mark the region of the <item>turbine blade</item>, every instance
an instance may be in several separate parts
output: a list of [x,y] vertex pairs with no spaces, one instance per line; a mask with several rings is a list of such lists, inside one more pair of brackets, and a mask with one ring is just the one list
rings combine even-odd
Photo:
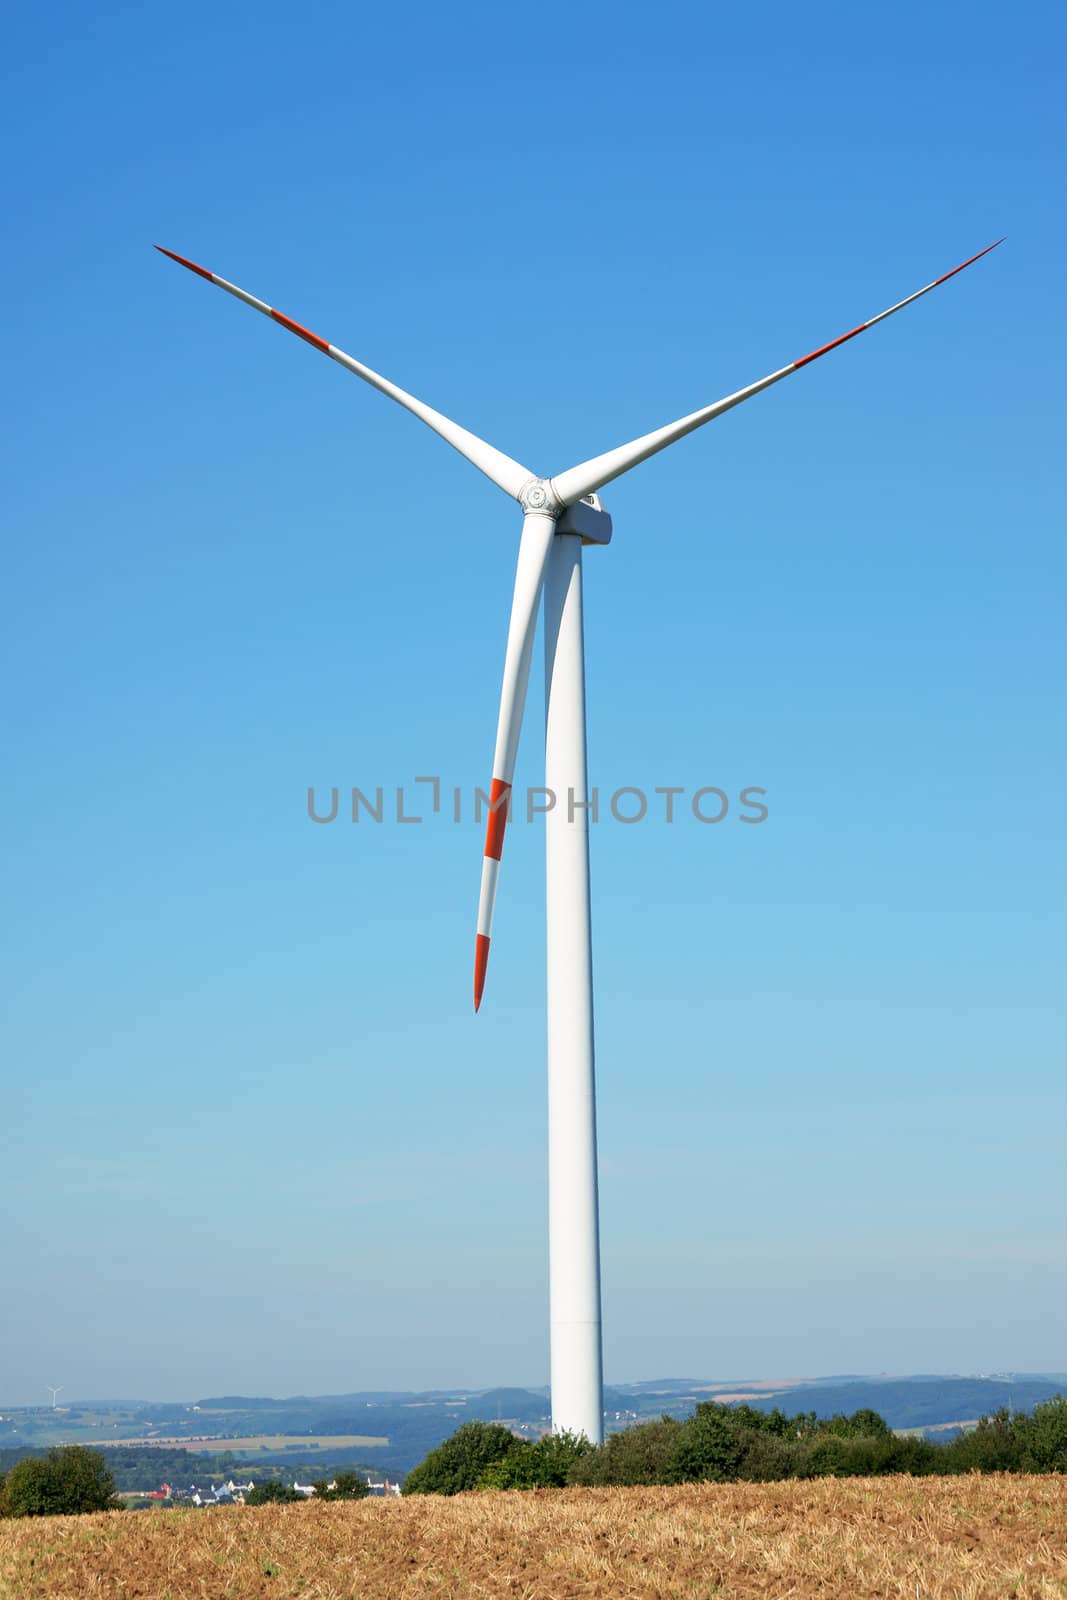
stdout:
[[570,505],[593,492],[679,439],[824,355],[919,299],[969,266],[1002,243],[1002,238],[898,303],[826,344],[750,385],[679,420],[569,469],[552,480],[553,489],[563,505]]
[[509,810],[513,777],[530,670],[536,623],[548,560],[555,531],[555,519],[543,513],[528,513],[524,518],[508,632],[484,853],[476,939],[474,983],[475,1012],[479,1009],[484,989],[501,856]]
[[276,322],[399,404],[422,421],[509,495],[518,498],[522,488],[534,475],[527,469],[488,443],[403,390],[327,341],[242,289],[175,253],[157,245],[156,249],[174,261],[219,287]]

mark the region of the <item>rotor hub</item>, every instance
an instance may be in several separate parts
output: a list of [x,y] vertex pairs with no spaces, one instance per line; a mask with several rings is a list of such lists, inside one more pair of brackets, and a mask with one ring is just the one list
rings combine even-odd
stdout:
[[532,478],[523,487],[519,495],[519,501],[526,513],[546,515],[555,519],[561,515],[565,508],[555,492],[551,480],[540,478]]

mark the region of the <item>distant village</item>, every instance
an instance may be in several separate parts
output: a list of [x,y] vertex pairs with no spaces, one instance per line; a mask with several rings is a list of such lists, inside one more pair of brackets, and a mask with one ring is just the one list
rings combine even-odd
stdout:
[[[194,1484],[184,1488],[164,1483],[154,1490],[120,1492],[119,1498],[129,1501],[146,1501],[171,1504],[180,1503],[197,1507],[243,1505],[247,1495],[255,1486],[253,1480],[243,1483],[232,1479],[205,1487]],[[387,1477],[380,1479],[367,1477],[368,1497],[400,1496],[400,1483],[392,1481]],[[310,1499],[315,1493],[314,1485],[294,1482],[292,1490]],[[332,1480],[327,1486],[331,1491],[336,1487]]]

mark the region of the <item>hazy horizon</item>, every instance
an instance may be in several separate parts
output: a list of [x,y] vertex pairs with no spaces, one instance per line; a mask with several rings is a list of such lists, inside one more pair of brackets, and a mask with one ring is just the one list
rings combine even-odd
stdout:
[[[107,1404],[173,1404],[188,1405],[223,1396],[250,1399],[314,1399],[383,1393],[411,1395],[466,1393],[477,1395],[499,1388],[549,1392],[548,1377],[539,1382],[507,1380],[492,1384],[394,1385],[359,1385],[341,1389],[317,1389],[309,1387],[272,1391],[210,1386],[195,1393],[173,1392],[154,1394],[125,1392],[67,1397],[65,1384],[55,1410]],[[605,1377],[605,1389],[646,1386],[657,1383],[672,1384],[760,1386],[773,1389],[777,1385],[827,1385],[854,1381],[934,1381],[963,1378],[1046,1378],[1052,1381],[1067,1380],[1067,1372],[1052,1368],[1026,1369],[1008,1366],[978,1370],[953,1369],[942,1371],[833,1371],[772,1376],[747,1374],[679,1374],[657,1378],[627,1378]],[[0,1409],[52,1409],[51,1386],[44,1385],[48,1400],[13,1399],[8,1395],[0,1395]]]

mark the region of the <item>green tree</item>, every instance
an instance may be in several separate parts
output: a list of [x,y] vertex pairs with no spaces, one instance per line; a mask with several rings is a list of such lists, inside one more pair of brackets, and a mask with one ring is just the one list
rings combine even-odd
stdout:
[[275,1478],[266,1480],[256,1485],[247,1493],[245,1503],[252,1506],[277,1503],[294,1503],[301,1500],[305,1497]]
[[349,1471],[340,1471],[335,1474],[333,1494],[335,1499],[353,1500],[365,1498],[369,1492],[366,1479],[357,1473]]
[[891,1430],[869,1436],[827,1430],[798,1441],[795,1450],[793,1475],[803,1478],[822,1476],[845,1477],[882,1475],[892,1473],[923,1475],[946,1471],[945,1450],[921,1438],[896,1436]]
[[532,1455],[532,1446],[526,1442],[521,1442],[518,1449],[482,1468],[474,1486],[478,1490],[530,1489],[540,1486],[536,1464]]
[[120,1508],[114,1497],[114,1479],[101,1453],[82,1446],[51,1447],[44,1458],[29,1457],[17,1463],[8,1473],[0,1493],[0,1515],[11,1517],[85,1513]]
[[982,1417],[975,1428],[960,1435],[946,1450],[947,1471],[956,1472],[978,1470],[983,1472],[1006,1471],[1018,1471],[1022,1469],[1023,1448],[1019,1430],[1009,1408],[1003,1407],[987,1417]]
[[847,1475],[848,1454],[846,1440],[835,1432],[826,1431],[805,1440],[796,1458],[795,1463],[798,1476],[807,1477],[831,1476],[838,1477]]
[[684,1425],[678,1420],[665,1416],[660,1420],[637,1425],[609,1436],[602,1446],[589,1450],[575,1463],[570,1480],[574,1483],[592,1485],[628,1485],[661,1484],[670,1481],[669,1473]]
[[803,1448],[795,1437],[790,1438],[767,1431],[750,1433],[746,1441],[746,1447],[738,1468],[738,1474],[741,1479],[754,1482],[771,1482],[797,1477]]
[[368,1494],[368,1486],[365,1479],[357,1473],[346,1471],[340,1471],[335,1474],[332,1489],[326,1480],[319,1480],[314,1483],[315,1498],[328,1500],[360,1500]]
[[848,1419],[853,1436],[862,1437],[893,1437],[893,1431],[882,1416],[871,1408],[860,1408]]
[[744,1403],[718,1409],[726,1411],[731,1427],[749,1432],[787,1438],[795,1438],[803,1425],[807,1425],[807,1418],[803,1415],[796,1417],[789,1417],[776,1407],[767,1413]]
[[536,1442],[516,1441],[517,1447],[505,1456],[482,1469],[475,1486],[479,1489],[525,1489],[545,1487],[563,1487],[569,1482],[576,1465],[592,1448],[584,1436],[563,1430],[557,1434],[547,1434]]
[[465,1424],[429,1454],[406,1478],[403,1485],[403,1494],[424,1493],[452,1494],[475,1488],[484,1469],[519,1450],[522,1443],[505,1428],[498,1424],[473,1421]]
[[744,1417],[727,1406],[713,1402],[701,1402],[696,1408],[694,1415],[684,1424],[676,1446],[669,1471],[670,1481],[735,1481],[750,1438],[755,1430],[744,1425]]
[[1020,1438],[1023,1470],[1044,1473],[1067,1473],[1067,1397],[1058,1395],[1035,1406],[1029,1416],[1016,1418],[1016,1430]]

